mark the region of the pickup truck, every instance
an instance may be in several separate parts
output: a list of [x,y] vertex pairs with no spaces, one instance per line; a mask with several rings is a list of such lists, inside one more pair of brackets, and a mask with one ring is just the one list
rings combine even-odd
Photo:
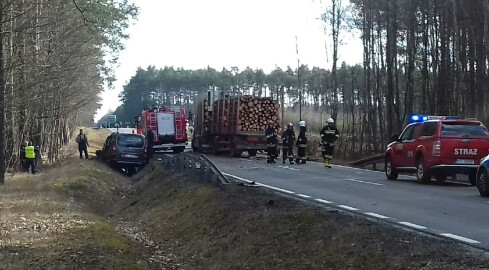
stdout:
[[486,128],[480,121],[474,120],[449,120],[445,119],[429,120],[424,116],[424,120],[407,125],[401,135],[393,137],[393,141],[387,147],[385,159],[385,170],[387,179],[392,180],[397,179],[400,172],[414,172],[419,183],[428,183],[434,175],[437,182],[444,182],[448,176],[453,176],[457,174],[463,174],[467,175],[471,184],[475,186],[478,167],[482,158],[488,155],[489,151],[489,134]]

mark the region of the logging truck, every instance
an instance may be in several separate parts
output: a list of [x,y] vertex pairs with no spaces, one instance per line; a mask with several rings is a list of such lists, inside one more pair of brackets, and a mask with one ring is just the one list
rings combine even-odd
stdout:
[[219,93],[219,97],[215,98],[215,91],[210,91],[205,95],[200,96],[200,102],[196,103],[194,127],[194,133],[192,141],[192,147],[194,152],[212,153],[216,155],[223,153],[229,153],[235,157],[239,157],[243,152],[247,152],[251,156],[255,156],[257,152],[266,150],[266,144],[265,131],[270,120],[274,122],[277,129],[280,129],[280,119],[279,114],[280,104],[271,98],[260,98],[249,96],[243,96],[236,93]]

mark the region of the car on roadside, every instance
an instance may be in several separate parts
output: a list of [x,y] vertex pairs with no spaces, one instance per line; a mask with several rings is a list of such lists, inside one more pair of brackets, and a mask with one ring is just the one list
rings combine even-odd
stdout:
[[387,148],[385,158],[385,172],[388,179],[393,180],[397,179],[400,172],[414,172],[419,183],[428,183],[434,175],[437,182],[444,182],[448,176],[454,176],[459,173],[467,175],[472,186],[476,184],[477,172],[481,159],[489,153],[489,133],[484,125],[476,119],[461,119],[457,117],[437,116],[420,116],[416,115],[411,117],[412,124],[407,125],[400,136],[393,136],[392,141]]
[[476,185],[478,189],[481,196],[485,197],[489,197],[489,155],[482,159],[478,168],[477,172]]
[[139,134],[122,133],[114,132],[106,138],[103,148],[96,155],[112,167],[124,170],[127,174],[131,175],[143,167],[148,161],[148,157],[146,141],[144,136]]

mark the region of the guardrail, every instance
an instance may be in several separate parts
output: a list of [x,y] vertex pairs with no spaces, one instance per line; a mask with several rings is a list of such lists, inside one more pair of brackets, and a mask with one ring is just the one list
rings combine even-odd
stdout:
[[349,163],[348,165],[352,166],[363,167],[369,165],[373,165],[373,169],[376,170],[377,168],[377,163],[383,163],[385,160],[385,154],[378,154],[376,155],[371,156]]
[[222,173],[206,156],[202,154],[196,155],[185,153],[181,153],[174,156],[168,156],[168,158],[163,159],[163,163],[164,167],[173,171],[181,173],[186,175],[190,177],[193,176],[198,176],[204,179],[208,179],[210,183],[214,183],[219,186],[223,185],[232,184]]

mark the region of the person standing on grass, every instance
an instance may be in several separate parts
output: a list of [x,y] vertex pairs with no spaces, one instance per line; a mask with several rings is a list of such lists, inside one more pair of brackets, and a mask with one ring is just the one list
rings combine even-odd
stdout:
[[28,144],[29,145],[25,147],[25,156],[26,172],[29,173],[29,169],[30,169],[32,174],[35,174],[36,172],[36,163],[35,161],[36,157],[35,148],[32,143],[33,142],[29,142]]
[[85,154],[85,158],[88,159],[88,152],[87,147],[89,147],[89,145],[88,138],[86,134],[84,134],[83,129],[80,129],[80,134],[78,134],[76,138],[76,142],[78,143],[78,147],[80,158],[81,160],[83,157],[83,153]]
[[146,135],[147,141],[147,147],[148,159],[151,159],[153,156],[153,147],[155,135],[154,134],[150,127],[147,127]]
[[25,149],[28,145],[28,143],[27,141],[23,141],[20,150],[20,156],[21,170],[22,172],[26,172],[27,171],[26,166],[26,154]]

